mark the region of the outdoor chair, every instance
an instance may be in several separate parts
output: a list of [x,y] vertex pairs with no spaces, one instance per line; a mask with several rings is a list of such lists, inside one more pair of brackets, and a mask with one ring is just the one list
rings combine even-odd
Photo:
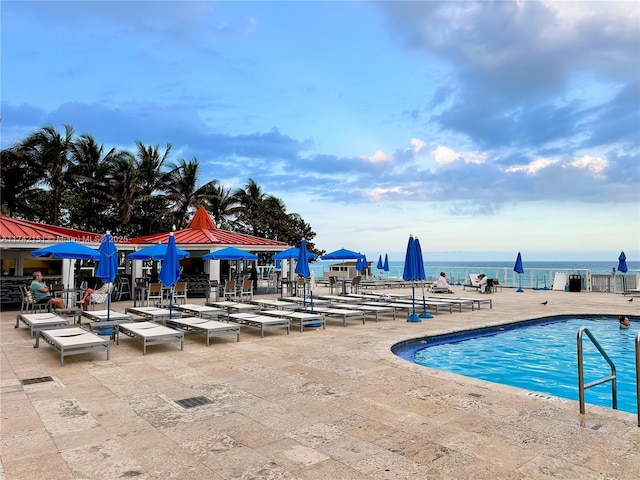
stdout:
[[107,302],[109,295],[112,295],[113,299],[114,287],[114,283],[110,283],[107,290],[107,293],[93,293],[89,296],[88,300],[88,309],[90,306],[92,310],[95,310],[95,304],[103,304]]
[[245,279],[247,280],[243,280],[240,295],[240,299],[242,299],[242,297],[247,296],[252,300],[253,300],[253,281],[250,279]]
[[39,310],[50,311],[50,303],[36,303],[31,292],[30,288],[20,284],[21,297],[22,295],[21,313],[27,313],[29,312],[34,313]]
[[187,304],[187,285],[186,281],[180,281],[182,282],[177,282],[174,288],[173,299],[175,304],[180,304],[178,303]]
[[358,293],[360,285],[362,278],[361,276],[357,276],[353,278],[351,282],[351,293]]
[[236,285],[236,281],[234,280],[227,280],[225,283],[224,287],[223,294],[224,299],[237,298]]
[[147,294],[147,303],[149,306],[158,304],[162,304],[163,300],[163,292],[161,283],[157,282],[155,283],[150,283],[148,287]]
[[334,294],[333,290],[337,283],[337,280],[335,276],[330,276],[329,279],[329,284],[330,294]]

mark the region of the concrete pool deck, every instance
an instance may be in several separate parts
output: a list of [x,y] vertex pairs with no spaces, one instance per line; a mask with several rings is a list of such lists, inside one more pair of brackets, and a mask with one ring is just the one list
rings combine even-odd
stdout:
[[[46,343],[35,350],[27,327],[13,328],[17,311],[2,311],[0,328],[1,368],[0,474],[9,479],[113,479],[127,477],[146,479],[541,479],[640,479],[640,432],[636,415],[588,405],[586,415],[579,415],[578,403],[425,368],[397,358],[389,349],[393,344],[406,339],[551,315],[568,314],[640,315],[640,299],[604,293],[505,290],[488,296],[454,287],[456,295],[492,299],[494,308],[440,314],[420,323],[408,323],[402,312],[395,321],[388,317],[359,323],[328,320],[326,329],[269,330],[262,339],[259,331],[243,327],[239,343],[232,336],[212,339],[208,348],[202,335],[186,334],[184,352],[175,344],[151,346],[143,357],[141,343],[121,334],[119,345],[111,344],[111,360],[103,353],[67,357],[62,368],[59,355]],[[210,403],[186,409],[175,401],[204,396]],[[20,380],[49,376],[53,380],[24,386]],[[132,302],[116,302],[113,309],[123,312]]]

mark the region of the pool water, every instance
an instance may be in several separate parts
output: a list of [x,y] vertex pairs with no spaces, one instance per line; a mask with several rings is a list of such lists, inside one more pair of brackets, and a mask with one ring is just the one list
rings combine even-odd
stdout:
[[[632,413],[637,413],[635,366],[635,338],[640,324],[632,318],[632,327],[620,330],[617,317],[609,316],[552,317],[500,327],[421,339],[396,345],[393,350],[397,355],[418,364],[467,376],[578,401],[577,346],[577,333],[580,327],[586,326],[615,364],[617,373],[618,409]],[[611,369],[585,334],[583,342],[585,384],[609,375]],[[607,382],[585,391],[585,402],[612,408],[611,383]]]

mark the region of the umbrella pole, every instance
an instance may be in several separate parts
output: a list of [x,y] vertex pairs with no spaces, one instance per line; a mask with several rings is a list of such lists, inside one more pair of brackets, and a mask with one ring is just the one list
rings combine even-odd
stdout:
[[520,293],[524,292],[521,286],[521,275],[519,272],[518,276],[519,274],[519,287],[516,291],[516,292]]
[[419,316],[419,318],[432,318],[434,317],[430,314],[426,312],[426,303],[425,292],[424,281],[422,282],[423,306],[423,311]]
[[412,314],[408,316],[407,321],[408,322],[421,322],[420,318],[416,315],[415,310],[415,283],[412,283]]
[[172,305],[173,293],[174,287],[172,286],[170,290],[170,294],[169,299],[170,300],[169,305],[169,313],[170,313],[169,317],[171,320],[172,316]]

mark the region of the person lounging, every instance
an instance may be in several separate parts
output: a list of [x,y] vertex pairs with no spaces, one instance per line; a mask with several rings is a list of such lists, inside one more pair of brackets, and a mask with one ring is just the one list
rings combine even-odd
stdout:
[[478,275],[478,281],[480,293],[485,293],[487,286],[487,282],[488,280],[485,274],[482,273]]
[[436,280],[432,285],[432,288],[431,286],[432,291],[445,291],[448,293],[453,293],[446,279],[446,275],[445,272],[440,272],[440,273]]
[[76,302],[84,311],[86,311],[90,300],[96,303],[103,303],[107,300],[107,296],[111,290],[112,283],[104,283],[100,288],[96,289],[87,288],[84,292],[83,296],[80,301]]

